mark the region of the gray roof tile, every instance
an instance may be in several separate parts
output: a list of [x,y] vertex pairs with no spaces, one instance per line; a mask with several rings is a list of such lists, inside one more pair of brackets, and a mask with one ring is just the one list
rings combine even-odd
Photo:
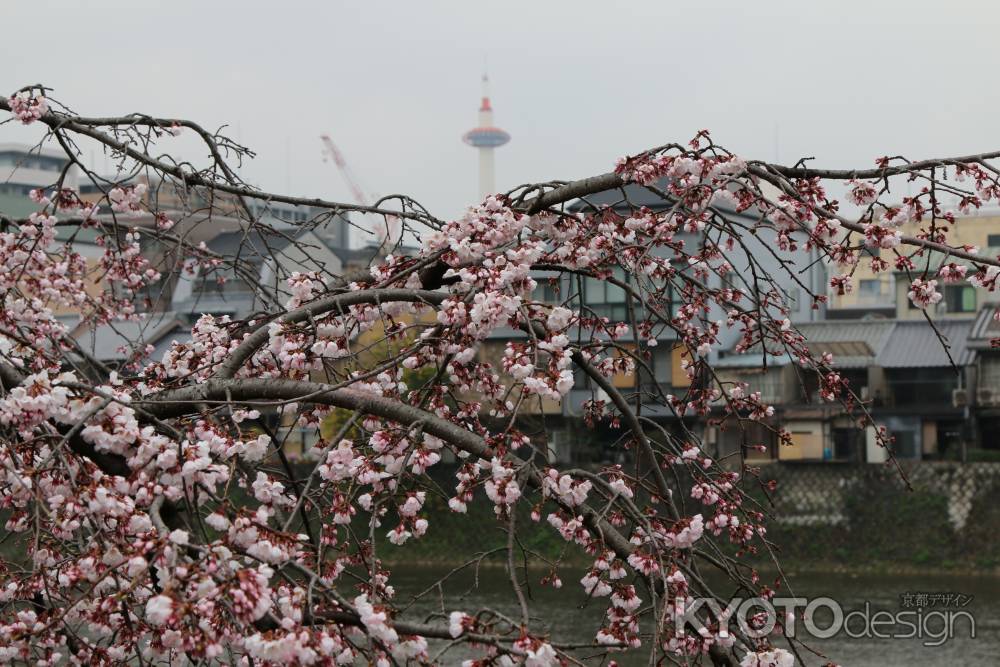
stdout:
[[180,333],[181,323],[175,312],[155,312],[141,315],[139,319],[134,321],[115,321],[100,325],[95,328],[88,325],[82,325],[74,332],[74,336],[82,349],[99,360],[107,362],[124,360],[128,355],[120,349],[134,346],[159,345],[173,332]]
[[[862,368],[872,365],[889,368],[948,367],[953,363],[963,367],[971,362],[973,353],[969,346],[969,337],[973,327],[973,319],[954,320],[943,319],[934,321],[933,326],[922,320],[878,320],[866,321],[832,320],[797,324],[796,328],[803,334],[810,350],[817,354],[828,352],[834,355],[834,366],[841,368]],[[759,349],[745,354],[727,356],[717,362],[717,366],[734,368],[760,366],[763,362]],[[783,365],[791,362],[787,355],[768,358],[768,365]],[[982,313],[976,325],[985,328]],[[995,334],[1000,335],[999,325]]]
[[897,321],[891,335],[891,345],[887,345],[876,359],[877,365],[886,368],[947,367],[954,365],[963,366],[971,362],[972,353],[968,346],[968,340],[973,323],[972,319],[954,320],[941,319],[933,321],[933,326],[924,320],[904,321]]

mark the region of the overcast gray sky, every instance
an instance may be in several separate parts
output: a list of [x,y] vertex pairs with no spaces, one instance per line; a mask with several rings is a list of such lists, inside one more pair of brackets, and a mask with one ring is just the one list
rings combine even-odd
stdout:
[[[53,3],[38,0],[3,4],[4,36],[0,43],[4,94],[28,83],[43,82],[80,114],[104,115],[138,111],[232,126],[232,133],[260,154],[243,175],[264,188],[348,200],[348,191],[333,165],[322,161],[318,135],[331,133],[368,191],[411,193],[439,216],[452,216],[477,197],[476,157],[459,137],[475,125],[484,57],[488,59],[497,124],[512,134],[512,142],[497,151],[497,183],[502,189],[522,182],[581,177],[610,170],[616,157],[709,129],[718,141],[743,155],[793,162],[806,154],[831,167],[871,166],[874,156],[899,153],[922,157],[997,149],[1000,88],[1000,7],[992,2],[925,1],[809,2],[523,1],[385,2],[206,1]],[[29,139],[38,129],[0,126],[0,141]]]

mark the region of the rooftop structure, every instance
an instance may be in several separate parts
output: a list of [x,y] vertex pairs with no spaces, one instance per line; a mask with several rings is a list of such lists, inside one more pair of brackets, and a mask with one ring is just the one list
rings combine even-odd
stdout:
[[[16,217],[25,217],[38,209],[38,205],[29,199],[29,192],[36,188],[47,188],[57,183],[63,170],[67,167],[68,159],[64,153],[57,149],[14,143],[0,143],[0,208],[8,215]],[[67,187],[76,187],[77,179],[76,167],[69,167],[63,184]]]

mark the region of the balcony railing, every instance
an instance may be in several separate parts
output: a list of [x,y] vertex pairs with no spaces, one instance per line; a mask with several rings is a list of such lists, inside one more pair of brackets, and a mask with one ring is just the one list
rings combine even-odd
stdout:
[[895,299],[894,295],[888,293],[876,294],[859,294],[855,293],[848,296],[831,295],[828,308],[833,309],[868,308],[878,307],[889,308],[895,308]]

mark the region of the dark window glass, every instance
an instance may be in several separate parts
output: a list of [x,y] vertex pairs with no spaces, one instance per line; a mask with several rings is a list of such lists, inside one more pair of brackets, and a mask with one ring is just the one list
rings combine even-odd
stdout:
[[606,303],[604,287],[605,283],[597,278],[591,278],[589,277],[585,279],[584,289],[585,293],[584,297],[587,304],[591,306],[600,305]]
[[958,387],[958,379],[954,372],[946,368],[909,368],[887,370],[890,399],[895,406],[934,405],[951,405],[953,390]]
[[547,278],[539,278],[537,281],[537,286],[533,294],[533,298],[547,304],[559,304],[561,301],[559,297],[559,291],[557,285]]
[[834,444],[832,455],[834,460],[847,461],[856,461],[860,460],[860,453],[864,435],[864,431],[858,429],[842,428],[834,428],[832,430],[833,446]]
[[895,431],[890,434],[895,438],[893,445],[893,450],[898,458],[909,459],[916,459],[920,458],[920,453],[917,446],[916,435],[915,431]]
[[976,312],[976,297],[975,290],[972,286],[964,285],[946,285],[944,289],[944,296],[947,312],[952,313]]

